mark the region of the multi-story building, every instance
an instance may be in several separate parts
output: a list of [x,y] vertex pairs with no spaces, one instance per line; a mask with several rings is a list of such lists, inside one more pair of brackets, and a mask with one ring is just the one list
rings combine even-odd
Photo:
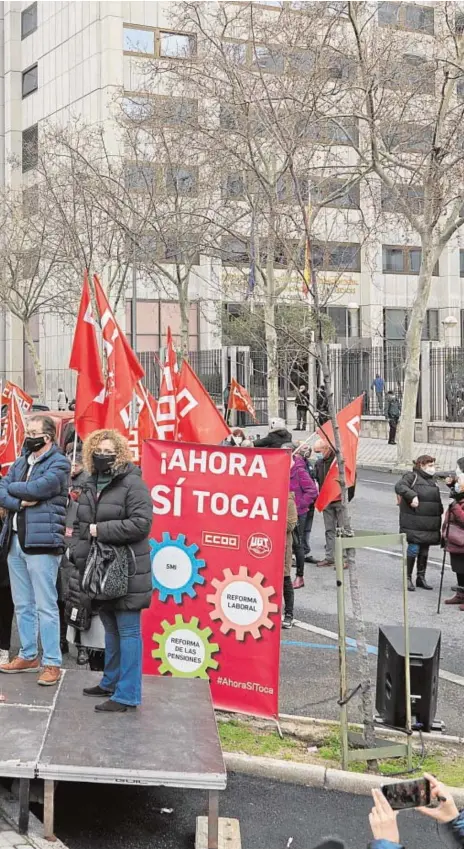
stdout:
[[[26,188],[34,182],[34,147],[40,145],[41,123],[50,120],[65,123],[76,118],[91,124],[109,121],[115,90],[134,93],[135,67],[146,58],[173,56],[192,49],[188,34],[172,31],[171,2],[72,2],[25,2],[2,2],[1,7],[0,50],[0,180]],[[361,246],[343,234],[338,243],[334,237],[325,247],[325,270],[339,276],[332,286],[328,312],[334,323],[339,343],[356,347],[360,338],[375,346],[403,342],[420,264],[420,249],[414,241],[405,240],[401,216],[391,205],[391,199],[382,195],[382,208],[390,213]],[[434,274],[424,337],[429,340],[445,340],[457,346],[464,340],[464,235],[458,231],[444,249]],[[211,285],[211,278],[221,272],[209,257],[200,255],[198,274],[194,274],[190,320],[191,349],[209,349],[221,346],[216,287]],[[178,332],[180,320],[178,305],[148,286],[139,286],[137,314],[137,351],[156,351],[163,343],[163,333],[168,322]],[[52,401],[59,383],[67,383],[66,369],[71,337],[54,316],[40,316],[33,320],[33,334],[42,364],[47,375],[47,400]],[[420,34],[423,52],[433,49],[435,3],[379,3],[376,24]],[[27,389],[34,391],[33,372],[19,322],[4,314],[0,334],[0,371],[18,380]],[[363,209],[371,195],[360,185],[338,204],[351,210]],[[282,5],[267,1],[263,4],[271,13]],[[21,168],[11,166],[14,159],[23,161]]]

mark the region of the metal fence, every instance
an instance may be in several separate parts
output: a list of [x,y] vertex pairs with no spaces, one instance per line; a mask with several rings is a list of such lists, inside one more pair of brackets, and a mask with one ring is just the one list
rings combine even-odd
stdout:
[[[333,377],[335,402],[336,408],[340,409],[359,395],[365,393],[364,415],[385,416],[385,394],[391,390],[401,399],[403,394],[404,378],[405,349],[403,345],[385,344],[382,346],[353,349],[330,346],[329,353],[329,360]],[[421,418],[421,393],[419,387],[416,417]],[[375,380],[378,375],[383,381],[383,391],[376,391]]]
[[464,422],[464,351],[461,347],[449,348],[430,348],[430,415],[431,421]]

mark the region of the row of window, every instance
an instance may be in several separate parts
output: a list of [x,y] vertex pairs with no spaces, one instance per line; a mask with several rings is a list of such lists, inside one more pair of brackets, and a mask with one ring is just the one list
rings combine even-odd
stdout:
[[[311,243],[311,256],[313,267],[320,270],[338,272],[361,272],[361,245],[357,243],[327,242],[321,243],[315,241]],[[421,247],[382,245],[382,271],[386,274],[419,274],[421,261]],[[250,261],[250,241],[233,237],[225,237],[222,242],[222,260],[225,265],[248,265]],[[290,240],[275,246],[274,267],[287,267],[295,264],[300,268],[304,267],[305,251],[300,242]],[[266,261],[266,252],[260,251],[260,259],[263,265]],[[439,266],[438,261],[433,270],[433,276],[439,276]]]

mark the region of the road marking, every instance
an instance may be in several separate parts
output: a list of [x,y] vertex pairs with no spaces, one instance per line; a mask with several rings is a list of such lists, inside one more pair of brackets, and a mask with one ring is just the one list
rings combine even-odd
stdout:
[[[338,634],[334,632],[308,624],[299,620],[294,620],[294,625],[306,631],[338,641]],[[440,669],[439,673],[439,677],[460,686],[464,686],[464,677],[444,670]],[[347,648],[357,647],[356,640],[348,637],[346,638]],[[367,645],[368,653],[377,655],[378,651],[375,646]]]
[[[385,550],[380,548],[372,547],[367,547],[364,549],[380,553],[399,558],[403,558],[403,554],[400,552],[396,552],[392,550]],[[428,560],[428,564],[437,565],[441,567],[442,565],[442,561]],[[446,570],[451,568],[449,564],[445,564]]]
[[360,483],[361,482],[365,482],[374,483],[378,485],[390,487],[394,487],[396,483],[392,483],[379,481],[372,479],[367,479],[359,478]]

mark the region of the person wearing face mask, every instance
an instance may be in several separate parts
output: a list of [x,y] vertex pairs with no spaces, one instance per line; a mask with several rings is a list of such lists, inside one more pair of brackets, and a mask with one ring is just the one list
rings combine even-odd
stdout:
[[456,574],[457,585],[454,589],[455,595],[444,602],[448,605],[458,605],[460,610],[464,612],[464,457],[458,460],[454,478],[446,482],[451,486],[451,496],[452,500],[443,523],[443,540],[445,549],[450,555],[451,570]]
[[93,539],[115,546],[130,546],[134,557],[134,568],[129,575],[128,590],[124,597],[98,603],[99,613],[105,632],[105,663],[103,676],[99,685],[84,689],[84,695],[106,699],[94,709],[106,712],[125,712],[141,703],[142,665],[141,610],[150,606],[152,589],[149,537],[152,520],[152,501],[148,488],[142,479],[140,470],[132,463],[129,443],[117,430],[99,430],[90,435],[83,444],[84,467],[90,476],[80,495],[73,534],[74,542],[70,559],[77,567],[82,579]]
[[[39,672],[38,683],[44,686],[56,685],[61,675],[60,624],[57,596],[57,581],[59,565],[64,549],[66,510],[70,464],[56,444],[56,428],[52,417],[28,418],[23,451],[6,476],[0,480],[0,505],[8,512],[0,538],[0,546],[7,545],[9,574],[20,639],[20,654],[10,662],[0,665],[0,672],[8,674]],[[37,621],[43,650],[42,673],[38,648]]]
[[222,445],[226,445],[240,447],[252,447],[252,440],[248,439],[243,429],[238,427],[232,429],[231,434],[223,440]]
[[406,533],[408,545],[407,561],[408,583],[408,590],[414,592],[415,588],[412,577],[417,557],[417,570],[416,587],[426,590],[434,589],[426,580],[426,572],[429,547],[440,543],[441,535],[441,519],[443,508],[439,489],[435,479],[435,458],[428,455],[421,455],[415,462],[412,471],[406,473],[397,483],[395,487],[400,510],[399,515],[400,533]]

